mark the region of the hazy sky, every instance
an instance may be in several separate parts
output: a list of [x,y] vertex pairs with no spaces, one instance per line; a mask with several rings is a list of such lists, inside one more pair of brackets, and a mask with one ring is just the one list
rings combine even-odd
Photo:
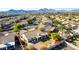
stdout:
[[78,8],[79,6],[79,0],[0,0],[0,12],[2,9],[2,11],[10,9],[34,9],[47,8]]

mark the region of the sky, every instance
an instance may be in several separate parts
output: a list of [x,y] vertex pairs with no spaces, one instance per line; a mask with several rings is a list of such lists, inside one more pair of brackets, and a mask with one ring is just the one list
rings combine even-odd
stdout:
[[30,10],[32,9],[36,10],[34,9],[47,8],[79,8],[79,0],[0,0],[0,11],[3,11],[11,9],[21,9],[28,10],[26,9]]

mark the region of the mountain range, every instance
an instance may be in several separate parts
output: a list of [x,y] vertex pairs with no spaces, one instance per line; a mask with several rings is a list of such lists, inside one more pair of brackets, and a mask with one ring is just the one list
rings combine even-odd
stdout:
[[57,10],[55,9],[51,9],[43,8],[45,9],[33,10],[17,10],[11,9],[7,11],[0,11],[0,14],[19,14],[32,13],[50,13],[53,12],[51,13],[60,12],[79,12],[79,8],[74,9],[76,8],[66,9],[61,9]]

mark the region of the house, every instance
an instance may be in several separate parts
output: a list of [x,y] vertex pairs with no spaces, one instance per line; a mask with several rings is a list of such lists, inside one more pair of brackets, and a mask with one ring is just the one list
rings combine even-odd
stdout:
[[[58,42],[57,42],[54,40],[50,39],[50,38],[47,34],[46,32],[43,32],[39,30],[32,30],[27,32],[25,31],[20,32],[20,36],[22,41],[26,43],[27,43],[26,48],[27,50],[28,46],[30,48],[31,47],[39,50],[42,49],[51,49],[51,48],[63,43],[65,40],[64,41],[62,40]],[[29,44],[32,44],[30,47]],[[56,43],[55,44],[55,42],[56,42]]]
[[44,30],[45,28],[45,31],[49,32],[47,31],[52,31],[56,28],[54,27],[50,24],[46,25],[45,24]]
[[46,35],[46,33],[39,30],[30,30],[32,31],[25,32],[21,31],[23,32],[20,32],[21,38],[21,40],[27,43],[32,40],[35,40],[42,36]]
[[10,33],[8,33],[4,35],[2,33],[2,36],[0,36],[0,50],[3,49],[14,49],[15,43],[15,35]]

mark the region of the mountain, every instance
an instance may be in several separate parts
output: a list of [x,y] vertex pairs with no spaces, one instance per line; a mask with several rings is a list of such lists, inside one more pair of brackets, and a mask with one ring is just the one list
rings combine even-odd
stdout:
[[4,11],[0,12],[2,14],[22,14],[27,12],[24,10],[18,10],[10,9],[12,10]]
[[12,9],[7,11],[1,11],[0,14],[19,14],[32,13],[49,13],[54,12],[52,13],[59,12],[71,12],[69,11],[73,12],[71,11],[75,12],[79,12],[79,9],[75,9],[75,8],[70,9],[66,8],[68,9],[63,9],[63,8],[59,10],[54,9],[50,9],[44,8],[43,9],[35,10],[16,10]]
[[12,9],[7,11],[1,11],[0,14],[19,14],[32,13],[44,13],[51,12],[55,12],[57,10],[51,9],[43,8],[45,9],[33,10],[16,10]]
[[48,12],[56,12],[56,10],[55,9],[51,9],[43,8],[45,9],[40,9],[39,12],[47,13]]

